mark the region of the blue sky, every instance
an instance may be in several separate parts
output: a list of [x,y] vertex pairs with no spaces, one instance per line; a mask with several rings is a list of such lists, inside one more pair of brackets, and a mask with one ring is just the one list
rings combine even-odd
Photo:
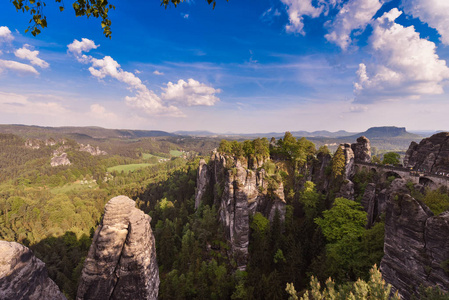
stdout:
[[103,37],[99,19],[75,18],[69,0],[63,13],[50,1],[45,9],[49,26],[37,37],[24,33],[30,16],[16,11],[11,3],[5,1],[0,12],[0,123],[54,126],[97,126],[116,128],[167,130],[208,130],[216,132],[264,132],[294,130],[362,131],[373,126],[404,126],[412,130],[449,130],[447,115],[449,108],[448,88],[449,70],[446,62],[449,58],[449,2],[445,0],[304,0],[218,1],[214,11],[204,0],[192,0],[164,9],[158,1],[115,1],[116,10],[110,13],[112,24],[112,40]]

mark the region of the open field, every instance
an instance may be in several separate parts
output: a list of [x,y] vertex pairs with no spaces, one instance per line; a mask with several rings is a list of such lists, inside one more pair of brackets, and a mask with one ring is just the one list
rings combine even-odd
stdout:
[[175,157],[179,157],[179,156],[183,155],[183,152],[182,152],[178,150],[170,150],[170,155],[174,156]]

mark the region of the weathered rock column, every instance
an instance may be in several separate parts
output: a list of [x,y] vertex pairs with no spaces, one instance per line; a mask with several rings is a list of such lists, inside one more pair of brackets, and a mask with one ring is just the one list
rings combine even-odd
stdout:
[[126,196],[119,196],[112,199],[106,204],[103,219],[96,231],[83,268],[76,298],[80,300],[97,299],[115,299],[119,300],[130,299],[157,299],[159,284],[159,276],[156,255],[155,242],[150,225],[151,218],[135,207],[135,202]]
[[65,300],[65,297],[54,282],[48,277],[45,265],[42,261],[35,257],[32,251],[19,243],[13,242],[0,241],[0,299],[5,300],[19,300],[23,299],[36,300],[44,299],[53,300]]

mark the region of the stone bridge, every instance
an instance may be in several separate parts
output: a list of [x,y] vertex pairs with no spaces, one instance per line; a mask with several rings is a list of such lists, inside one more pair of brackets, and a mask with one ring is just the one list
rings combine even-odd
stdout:
[[407,181],[411,181],[415,184],[421,184],[432,189],[442,186],[449,188],[449,174],[443,173],[434,174],[427,172],[423,170],[416,170],[408,168],[394,166],[362,162],[356,162],[354,163],[356,171],[362,171],[375,172],[381,175],[383,180],[385,180],[389,177],[393,176],[397,178],[401,178]]

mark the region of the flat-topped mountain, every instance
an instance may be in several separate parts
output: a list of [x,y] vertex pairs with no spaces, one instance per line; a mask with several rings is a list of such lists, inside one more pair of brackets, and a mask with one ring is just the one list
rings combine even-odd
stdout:
[[412,138],[419,139],[423,138],[420,135],[407,132],[405,127],[384,126],[382,127],[372,127],[367,130],[364,132],[349,136],[345,136],[345,138],[356,138],[361,135],[362,135],[370,139],[383,138]]

